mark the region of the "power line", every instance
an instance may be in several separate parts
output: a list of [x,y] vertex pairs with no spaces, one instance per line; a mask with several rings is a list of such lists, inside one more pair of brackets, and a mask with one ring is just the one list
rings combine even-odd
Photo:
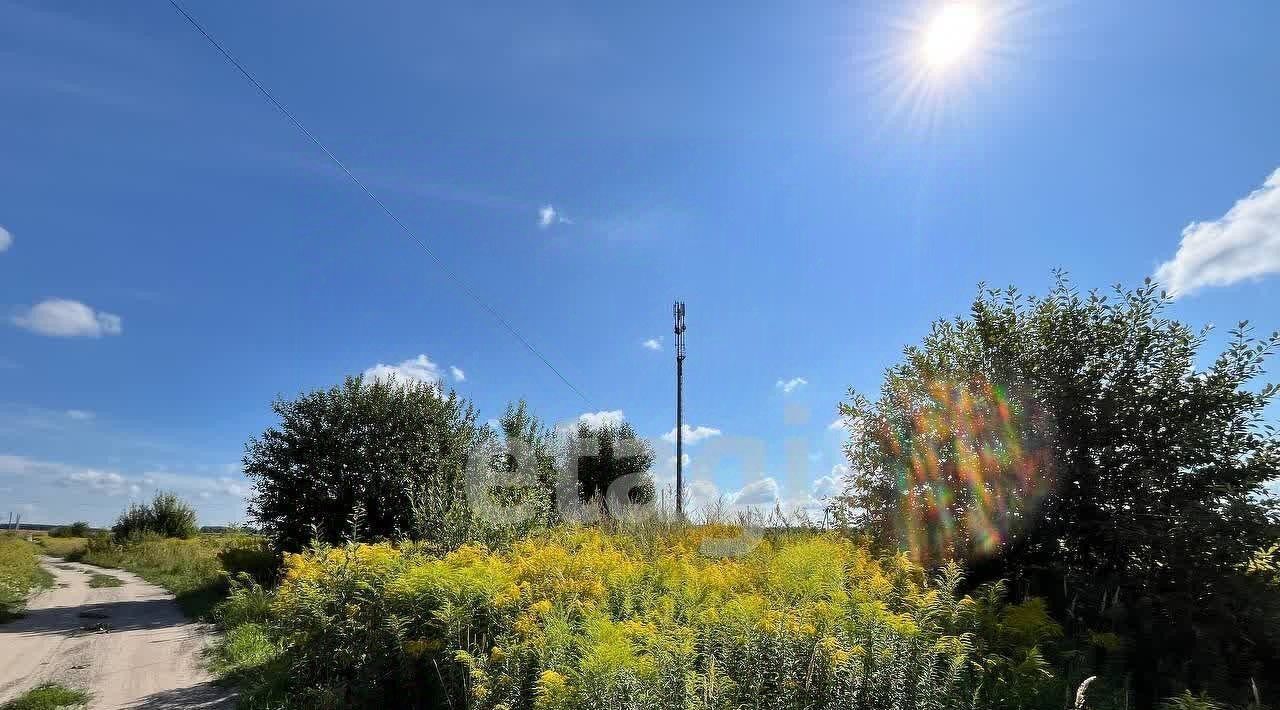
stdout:
[[535,356],[590,407],[594,408],[592,402],[574,385],[494,308],[486,302],[420,238],[332,152],[314,135],[279,101],[217,40],[175,0],[169,0],[170,4],[279,111],[309,140],[317,147],[390,218],[395,222],[406,235],[426,252],[436,263],[476,304],[489,313],[530,352]]

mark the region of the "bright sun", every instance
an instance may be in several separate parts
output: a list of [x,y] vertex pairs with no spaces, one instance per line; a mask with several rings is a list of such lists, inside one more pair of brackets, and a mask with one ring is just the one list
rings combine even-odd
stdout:
[[977,7],[971,2],[950,2],[937,13],[927,27],[925,32],[922,51],[924,61],[931,69],[940,70],[955,64],[971,53],[977,41],[981,28],[981,19]]

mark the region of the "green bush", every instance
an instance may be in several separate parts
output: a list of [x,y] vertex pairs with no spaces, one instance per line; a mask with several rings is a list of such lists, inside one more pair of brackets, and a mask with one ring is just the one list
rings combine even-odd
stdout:
[[198,534],[197,515],[193,507],[177,496],[171,493],[159,492],[150,503],[133,504],[120,515],[112,529],[112,534],[117,542],[136,541],[144,538],[149,535],[167,538],[191,538]]
[[466,495],[464,474],[471,456],[492,432],[476,424],[475,406],[453,392],[445,393],[433,385],[417,382],[351,377],[339,386],[273,402],[272,408],[280,421],[247,443],[243,464],[245,475],[252,481],[254,494],[249,504],[249,514],[279,549],[297,551],[316,538],[335,545],[347,540],[419,538],[451,543],[463,535],[458,529],[464,518]]

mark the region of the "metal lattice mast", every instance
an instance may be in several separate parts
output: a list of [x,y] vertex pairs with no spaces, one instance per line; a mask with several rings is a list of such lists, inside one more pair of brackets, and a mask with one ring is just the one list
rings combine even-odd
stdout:
[[683,429],[683,362],[685,358],[685,345],[684,341],[685,323],[685,306],[683,302],[675,301],[673,308],[676,366],[676,392],[677,396],[676,409],[676,483],[675,500],[677,517],[683,518],[683,478],[682,473],[683,463],[682,459]]

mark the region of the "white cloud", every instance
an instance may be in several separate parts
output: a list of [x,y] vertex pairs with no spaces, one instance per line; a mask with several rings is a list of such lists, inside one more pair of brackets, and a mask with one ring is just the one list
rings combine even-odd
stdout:
[[658,351],[662,349],[663,337],[653,338],[645,340],[641,343],[644,348],[655,351]]
[[773,505],[779,500],[779,485],[773,477],[767,477],[747,484],[738,491],[731,495],[733,505]]
[[73,409],[67,410],[66,414],[69,418],[81,421],[93,419],[95,415],[93,412],[84,410]]
[[624,414],[622,410],[611,410],[607,411],[591,412],[584,413],[578,417],[578,421],[586,424],[594,429],[604,426],[619,426],[624,420]]
[[10,232],[9,232],[2,226],[0,226],[0,253],[5,251],[13,244],[13,238]]
[[119,495],[129,490],[129,484],[126,478],[119,473],[92,469],[87,469],[67,474],[63,479],[63,483],[70,486],[86,488],[91,491],[103,493],[107,495]]
[[811,497],[819,501],[834,496],[839,493],[842,487],[842,478],[848,474],[848,467],[842,464],[833,466],[829,475],[819,477],[812,482],[810,493]]
[[443,374],[440,366],[433,362],[424,353],[395,365],[391,365],[380,363],[364,371],[365,378],[386,380],[392,377],[402,383],[415,381],[438,385],[443,380]]
[[[674,482],[674,477],[676,457],[673,455],[667,458],[666,462],[668,471],[672,482]],[[688,453],[682,453],[681,459],[683,467],[683,470],[688,470],[692,459]]]
[[13,317],[12,322],[18,326],[42,335],[58,337],[100,337],[106,335],[118,335],[122,333],[122,320],[119,316],[104,312],[96,312],[90,307],[78,301],[63,299],[48,299]]
[[18,455],[0,454],[0,475],[13,476],[33,481],[41,481],[74,487],[80,487],[109,495],[127,494],[136,495],[141,492],[143,487],[174,490],[180,493],[198,493],[203,491],[242,498],[249,494],[249,484],[242,478],[223,476],[217,478],[165,472],[151,472],[136,476],[125,475],[118,472],[33,459]]
[[819,499],[828,498],[836,494],[839,490],[839,481],[836,477],[830,476],[823,476],[813,481],[811,488],[811,493],[814,497]]
[[450,366],[450,372],[454,380],[458,382],[466,381],[466,377],[464,371],[456,366]]
[[685,490],[686,510],[694,510],[711,505],[719,499],[720,493],[717,487],[713,482],[703,479],[696,479],[687,482]]
[[218,479],[215,483],[215,489],[227,495],[242,498],[247,498],[251,491],[249,485],[245,482],[223,477]]
[[[681,426],[683,442],[690,445],[694,444],[704,439],[721,435],[721,430],[714,428],[702,426],[692,427],[687,424]],[[674,427],[669,431],[660,437],[665,441],[674,443],[676,438],[676,429]]]
[[1193,222],[1183,229],[1180,245],[1174,257],[1159,266],[1154,276],[1175,297],[1189,295],[1206,286],[1225,286],[1247,279],[1258,279],[1267,274],[1280,273],[1280,168],[1267,178],[1262,187],[1240,200],[1221,218],[1211,222]]
[[849,429],[850,423],[842,417],[833,421],[827,428],[828,430],[837,431],[845,430]]
[[39,461],[22,456],[6,454],[0,454],[0,474],[38,478],[53,477],[67,473],[73,469],[62,464]]
[[565,216],[552,205],[548,204],[539,208],[539,218],[538,223],[540,228],[546,229],[555,224],[573,224],[572,220]]
[[788,380],[779,379],[776,383],[776,387],[784,392],[784,394],[789,394],[799,387],[808,384],[808,381],[802,377],[795,377]]
[[144,487],[157,490],[172,490],[184,494],[195,494],[207,499],[213,496],[227,496],[237,498],[246,498],[250,493],[250,486],[246,480],[229,476],[221,476],[216,478],[164,471],[152,471],[144,474],[139,478],[130,480],[134,486],[140,489]]
[[103,522],[111,520],[121,507],[120,498],[142,498],[160,490],[172,491],[189,500],[197,502],[203,520],[238,520],[245,515],[245,500],[252,493],[250,484],[241,474],[237,464],[212,466],[200,465],[194,469],[208,473],[199,475],[190,471],[182,473],[164,471],[136,474],[117,470],[34,459],[12,454],[0,454],[0,491],[19,491],[41,506],[42,523],[82,519]]

